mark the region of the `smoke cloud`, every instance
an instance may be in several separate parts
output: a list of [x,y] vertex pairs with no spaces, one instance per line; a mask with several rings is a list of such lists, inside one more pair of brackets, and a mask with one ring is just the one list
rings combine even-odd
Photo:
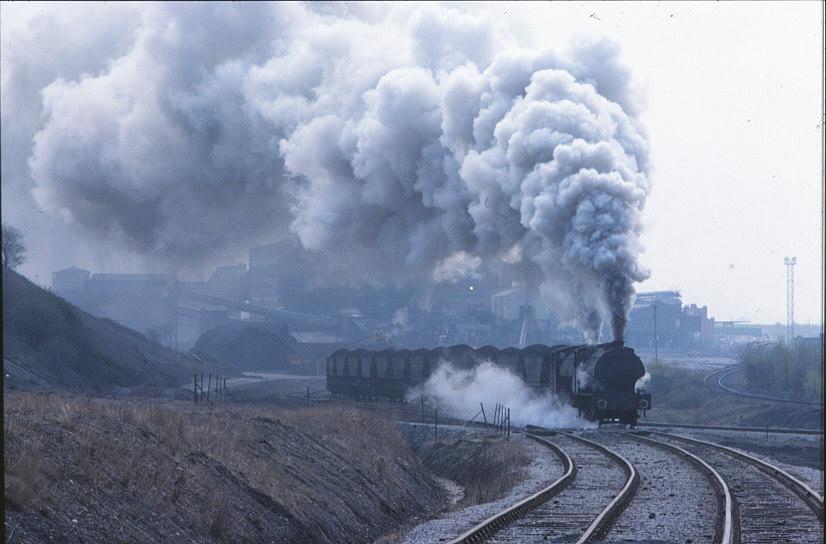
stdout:
[[[639,263],[641,215],[649,189],[647,148],[627,70],[620,65],[618,46],[608,42],[574,42],[567,52],[523,50],[488,18],[436,6],[355,8],[280,3],[272,4],[150,4],[136,17],[117,19],[125,28],[105,30],[112,43],[88,72],[37,76],[40,110],[30,117],[31,146],[16,152],[26,154],[32,194],[40,207],[80,228],[90,237],[180,266],[197,266],[224,252],[289,233],[296,235],[330,281],[384,284],[429,279],[438,282],[474,276],[485,262],[504,258],[517,262],[566,320],[574,320],[595,340],[602,322],[611,321],[615,338],[621,339],[635,284],[648,276]],[[34,65],[15,68],[3,81],[4,92],[15,85]],[[15,122],[4,110],[3,127]]]
[[451,255],[436,263],[432,274],[433,280],[437,283],[446,282],[455,283],[462,278],[467,278],[476,279],[480,276],[478,270],[481,264],[481,259],[477,256],[461,251]]
[[486,411],[491,414],[496,402],[510,408],[512,424],[518,426],[532,425],[550,428],[585,428],[594,425],[578,416],[576,410],[571,406],[561,402],[550,392],[540,394],[532,391],[517,375],[486,360],[472,369],[456,369],[450,363],[442,361],[428,379],[421,386],[411,389],[408,393],[408,401],[417,401],[422,395],[443,413],[468,419],[474,416],[480,408],[480,403],[484,404]]

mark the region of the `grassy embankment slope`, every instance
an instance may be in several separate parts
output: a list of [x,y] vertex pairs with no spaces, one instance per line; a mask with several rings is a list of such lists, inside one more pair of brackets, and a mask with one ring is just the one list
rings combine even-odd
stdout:
[[217,405],[212,410],[184,402],[126,400],[80,399],[26,392],[7,392],[4,405],[6,533],[15,532],[15,542],[61,541],[98,543],[125,542],[368,542],[416,516],[426,515],[445,505],[445,493],[417,458],[394,422],[362,411],[338,408],[283,410]]
[[177,353],[153,342],[144,336],[112,321],[91,316],[52,293],[39,287],[15,272],[4,269],[2,290],[3,306],[3,351],[4,385],[5,389],[30,389],[100,394],[131,393],[152,394],[173,391],[191,380],[194,371],[217,371],[218,367],[189,356]]

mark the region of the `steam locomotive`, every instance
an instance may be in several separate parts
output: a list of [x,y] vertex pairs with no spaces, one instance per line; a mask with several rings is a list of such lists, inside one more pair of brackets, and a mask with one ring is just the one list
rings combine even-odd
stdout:
[[613,421],[634,426],[640,414],[651,408],[651,394],[635,390],[636,382],[645,375],[645,368],[640,358],[621,341],[596,345],[534,345],[521,349],[511,347],[500,350],[491,345],[475,349],[465,344],[433,349],[367,351],[363,349],[336,351],[326,359],[327,388],[332,395],[368,399],[381,399],[403,402],[408,389],[425,381],[443,360],[451,363],[454,368],[469,369],[484,361],[490,361],[511,371],[537,392],[551,391],[578,410],[580,415],[591,421],[604,422]]

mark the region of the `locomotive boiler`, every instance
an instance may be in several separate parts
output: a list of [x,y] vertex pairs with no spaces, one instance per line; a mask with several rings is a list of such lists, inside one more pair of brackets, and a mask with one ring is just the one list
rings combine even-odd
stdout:
[[380,399],[403,402],[409,389],[424,382],[441,363],[448,362],[455,368],[470,369],[484,361],[506,368],[518,376],[530,387],[538,392],[550,391],[575,408],[588,420],[600,422],[614,421],[624,424],[635,425],[641,413],[651,409],[651,394],[636,390],[636,382],[645,375],[645,368],[640,358],[622,342],[592,345],[533,345],[522,349],[514,348],[498,349],[490,345],[475,349],[465,344],[432,349],[367,351],[363,349],[339,350],[328,356],[326,363],[327,389],[335,396],[369,399]]

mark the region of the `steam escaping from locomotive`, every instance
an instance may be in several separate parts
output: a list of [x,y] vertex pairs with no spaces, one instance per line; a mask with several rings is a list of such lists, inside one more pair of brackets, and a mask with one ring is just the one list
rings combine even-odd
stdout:
[[647,370],[644,375],[635,382],[634,389],[635,392],[639,392],[645,389],[651,380],[651,375]]
[[[647,145],[629,72],[619,63],[619,47],[607,41],[575,41],[563,52],[527,49],[489,17],[432,5],[364,8],[279,3],[218,5],[151,4],[119,34],[133,37],[112,51],[95,51],[97,67],[68,75],[42,74],[41,108],[27,113],[32,132],[10,140],[33,143],[20,163],[28,164],[34,196],[43,208],[85,229],[91,237],[176,265],[202,266],[253,242],[293,233],[313,256],[316,280],[351,283],[452,282],[477,275],[483,263],[507,258],[525,272],[525,282],[551,298],[560,318],[577,323],[591,341],[597,341],[602,323],[611,322],[614,338],[621,341],[635,284],[648,276],[639,263],[641,215],[650,187]],[[41,68],[32,66],[7,71],[24,74]]]
[[[486,416],[490,422],[496,403],[510,408],[511,422],[514,426],[534,425],[549,428],[588,428],[596,425],[578,416],[576,409],[562,401],[549,391],[536,392],[530,389],[521,378],[509,370],[487,360],[470,369],[455,368],[450,362],[442,361],[426,381],[408,391],[406,400],[416,403],[423,395],[428,403],[439,409],[441,414],[470,419],[480,410],[480,404],[485,406]],[[478,415],[477,420],[482,421],[482,416]]]

